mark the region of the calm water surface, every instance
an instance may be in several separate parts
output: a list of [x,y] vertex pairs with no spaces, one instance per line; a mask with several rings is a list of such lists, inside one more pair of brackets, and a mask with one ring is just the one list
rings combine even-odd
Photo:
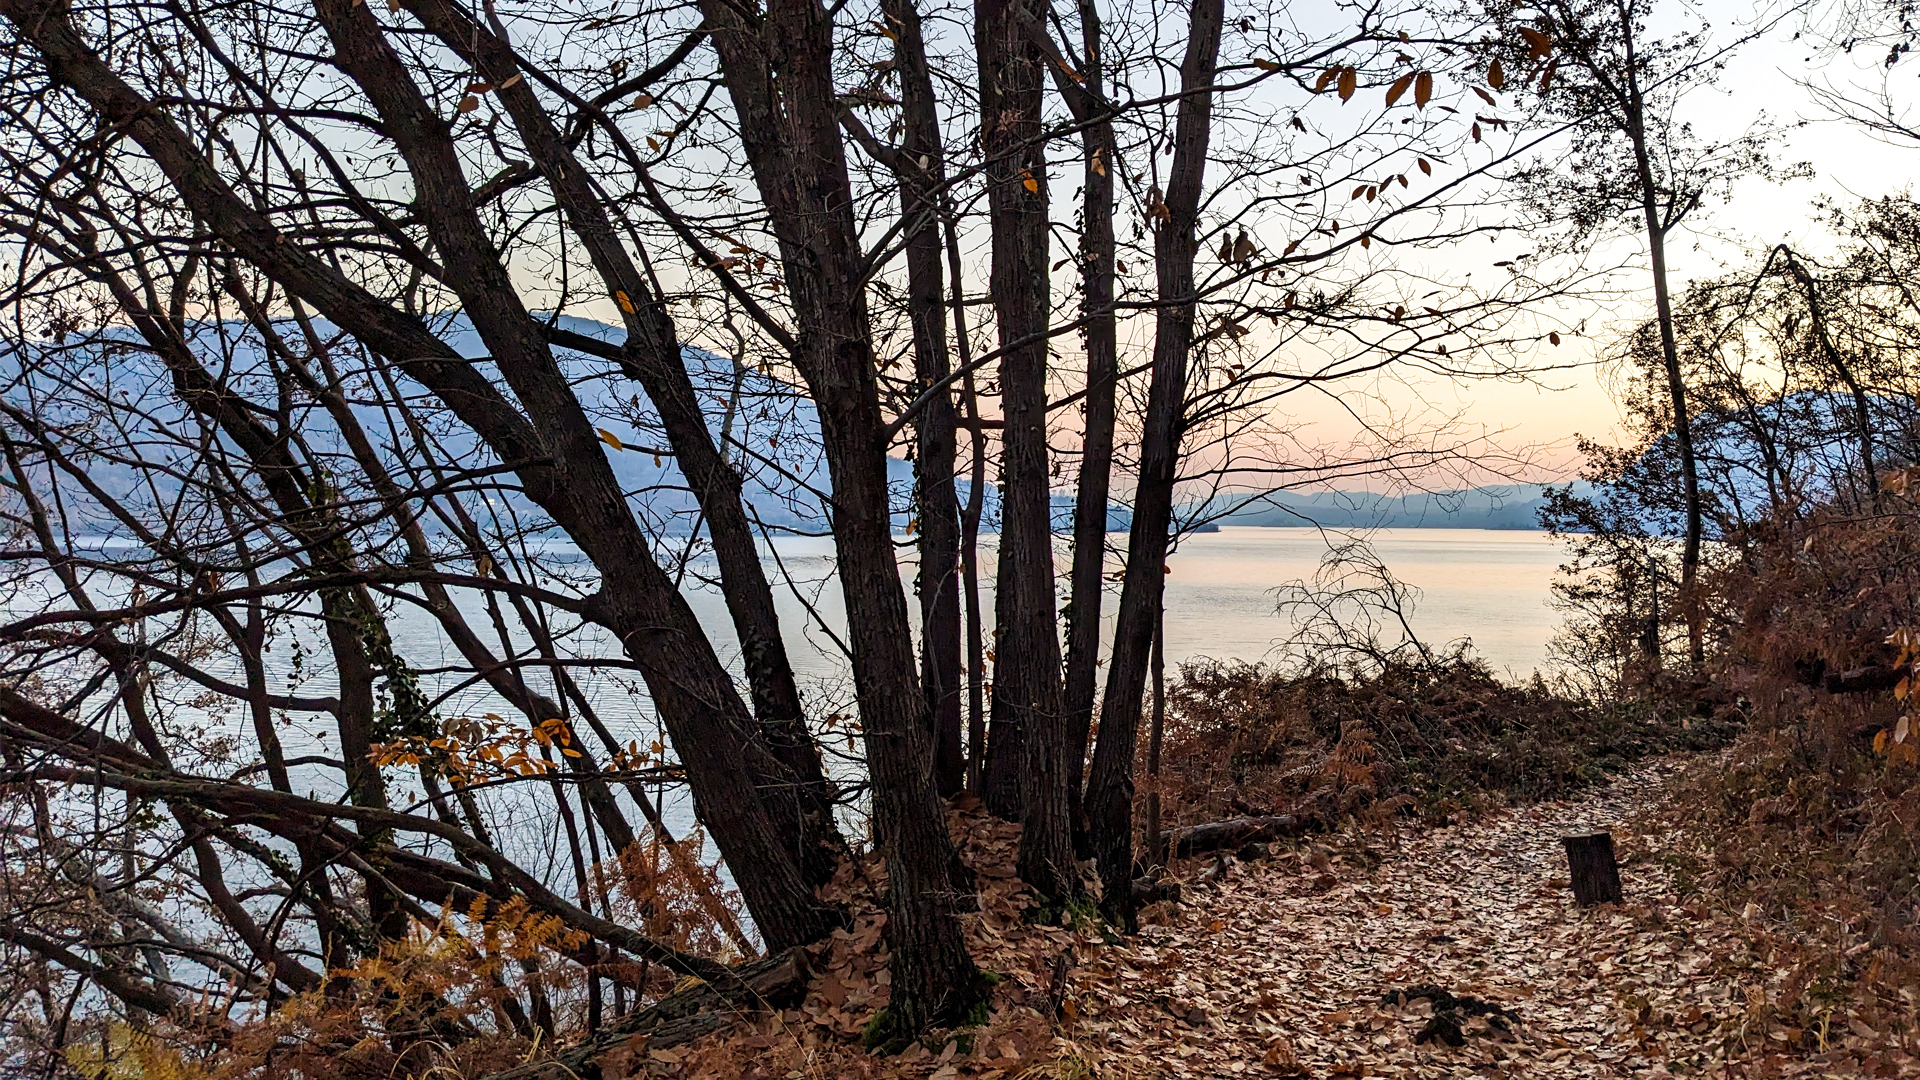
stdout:
[[[1546,649],[1559,617],[1547,604],[1552,577],[1565,556],[1563,547],[1542,532],[1432,529],[1388,529],[1371,534],[1374,551],[1395,577],[1420,591],[1409,622],[1429,645],[1465,638],[1498,670],[1523,678],[1545,663]],[[1290,623],[1275,612],[1276,590],[1291,582],[1312,577],[1327,549],[1327,537],[1316,529],[1227,527],[1219,532],[1188,537],[1171,560],[1166,607],[1168,661],[1198,656],[1258,660],[1291,632]]]
[[[1373,551],[1394,577],[1416,590],[1409,623],[1424,642],[1435,646],[1464,638],[1498,670],[1523,679],[1543,663],[1558,617],[1547,605],[1552,578],[1565,553],[1545,532],[1398,528],[1369,534]],[[1293,622],[1276,610],[1281,589],[1313,578],[1330,546],[1349,537],[1308,528],[1227,527],[1218,532],[1186,537],[1170,560],[1167,587],[1167,654],[1170,665],[1194,657],[1260,661],[1293,634]],[[788,538],[775,542],[769,570],[784,569],[793,584],[776,588],[797,673],[824,695],[843,682],[846,664],[837,640],[846,620],[833,574],[830,538]],[[721,597],[709,589],[688,593],[701,618],[732,657],[733,639]],[[983,607],[990,631],[996,537],[985,537],[982,551]],[[1118,605],[1118,586],[1111,586],[1102,609],[1110,636]],[[1070,556],[1063,544],[1056,567],[1064,578]],[[914,568],[908,564],[902,571],[910,586]],[[1125,536],[1113,536],[1112,545],[1124,549]],[[1113,556],[1108,569],[1117,572],[1122,562]]]
[[[1542,532],[1404,529],[1377,531],[1370,536],[1373,551],[1395,577],[1418,591],[1408,621],[1425,642],[1435,646],[1466,638],[1498,670],[1523,679],[1542,663],[1558,617],[1548,606],[1549,587],[1564,550]],[[1301,528],[1230,527],[1184,539],[1169,561],[1167,628],[1169,664],[1197,657],[1258,661],[1294,634],[1292,621],[1275,610],[1281,589],[1314,577],[1330,545],[1345,536]],[[852,688],[843,644],[845,620],[830,538],[789,538],[770,544],[766,557],[793,662],[812,715],[853,711]],[[463,665],[434,620],[416,607],[399,604],[390,617],[397,648],[417,671],[442,717],[511,711],[482,685],[438,673]],[[583,685],[601,715],[621,738],[650,742],[656,729],[645,687],[631,670],[583,673]],[[726,661],[739,671],[739,652],[719,590],[698,582],[715,569],[696,558],[687,577],[686,595]],[[269,678],[278,690],[323,694],[335,688],[322,643],[307,643],[309,661],[295,678],[291,647],[269,653]],[[577,656],[620,657],[619,645],[603,630],[575,625],[564,633],[567,651]],[[982,554],[982,607],[991,629],[996,537],[985,537]],[[321,742],[331,733],[318,717],[300,717],[286,736],[298,743],[302,727]],[[472,596],[460,598],[477,628],[489,626],[488,615]],[[1118,606],[1118,586],[1111,586],[1103,608],[1109,639]],[[1056,567],[1064,575],[1071,555],[1062,543]],[[908,561],[901,570],[909,590],[916,568]],[[1124,547],[1125,536],[1113,536],[1112,547]],[[1108,569],[1121,568],[1117,554]]]
[[[1408,621],[1425,642],[1435,646],[1464,638],[1499,671],[1524,679],[1543,663],[1558,617],[1547,605],[1551,581],[1564,556],[1562,546],[1540,532],[1424,529],[1380,530],[1369,535],[1374,553],[1396,578],[1419,591]],[[1218,532],[1187,537],[1169,561],[1167,629],[1169,664],[1197,657],[1251,660],[1267,658],[1292,632],[1292,623],[1276,611],[1279,589],[1314,577],[1332,543],[1347,537],[1303,528],[1227,527]],[[770,548],[767,561],[796,673],[813,716],[853,710],[853,693],[841,642],[845,623],[829,538],[782,538]],[[638,679],[598,679],[592,692],[597,708],[621,737],[650,741],[657,729]],[[722,598],[712,587],[688,589],[688,598],[729,662],[738,670],[738,653]],[[504,709],[480,691],[468,691],[449,700],[442,714]],[[991,624],[995,537],[986,537],[982,554],[983,610]],[[683,795],[666,794],[668,820],[683,830],[692,820]],[[438,628],[421,621],[405,629],[418,634],[417,650],[441,650]],[[1102,607],[1110,637],[1119,597],[1114,585]],[[1057,566],[1064,574],[1070,557],[1063,544]],[[601,655],[618,655],[613,641],[603,640]],[[902,574],[910,589],[915,567],[905,565]],[[853,768],[845,761],[830,761],[830,768]],[[1124,549],[1125,536],[1114,536],[1112,545]]]
[[[1542,663],[1557,620],[1547,605],[1549,586],[1563,550],[1543,533],[1420,529],[1372,533],[1373,550],[1394,576],[1421,591],[1410,622],[1430,645],[1466,637],[1498,669],[1523,678]],[[1169,561],[1167,632],[1170,662],[1202,657],[1260,660],[1293,631],[1289,621],[1276,612],[1277,590],[1313,577],[1328,549],[1328,535],[1312,529],[1234,527],[1185,539]],[[852,691],[840,642],[845,624],[829,538],[787,538],[770,545],[767,555],[791,652],[812,715],[852,710]],[[511,711],[484,689],[434,673],[436,668],[460,665],[435,622],[413,606],[398,605],[390,623],[399,650],[422,675],[441,717]],[[502,788],[484,796],[500,827],[499,842],[526,865],[565,869],[557,831],[542,816],[544,803],[515,788]],[[651,741],[657,730],[644,687],[630,670],[586,675],[586,689],[597,710],[621,740]],[[331,693],[334,683],[321,643],[313,640],[297,677],[289,641],[269,653],[269,678],[277,691]],[[713,588],[690,583],[686,593],[726,659],[737,668],[738,653],[722,599]],[[290,754],[332,752],[335,735],[319,717],[300,716],[281,733]],[[568,647],[575,655],[619,656],[617,643],[601,631],[575,627]],[[189,705],[180,717],[216,730],[229,727],[243,746],[249,738],[244,719],[233,711],[203,715]],[[338,776],[328,769],[302,767],[295,784],[321,798],[338,794]],[[684,791],[660,791],[668,822],[682,832],[693,823]],[[992,583],[994,538],[988,537],[983,555],[983,584]],[[1117,606],[1117,585],[1103,606],[1110,631]],[[489,625],[484,609],[471,602],[468,613],[478,627]],[[694,561],[690,582],[713,569]],[[990,588],[981,599],[990,621],[993,601]],[[1057,567],[1064,572],[1069,558],[1063,544]],[[902,571],[910,586],[914,568],[907,564]],[[843,758],[833,768],[854,767]]]

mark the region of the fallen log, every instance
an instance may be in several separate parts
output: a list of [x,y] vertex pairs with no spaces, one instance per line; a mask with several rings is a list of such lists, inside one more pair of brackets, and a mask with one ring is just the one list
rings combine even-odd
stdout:
[[1181,883],[1169,879],[1153,880],[1146,878],[1136,878],[1131,883],[1131,889],[1135,904],[1141,907],[1163,901],[1179,902],[1182,895]]
[[[672,1048],[724,1028],[758,1009],[790,1007],[803,998],[810,973],[804,950],[796,948],[782,954],[730,969],[752,995],[745,1001],[737,989],[729,995],[708,982],[672,993],[652,1006],[603,1025],[579,1043],[549,1059],[487,1075],[481,1080],[602,1080],[602,1062],[619,1053],[637,1053],[643,1058],[648,1051]],[[624,1075],[628,1069],[615,1069],[613,1075]]]
[[1825,674],[1823,689],[1832,694],[1870,693],[1894,690],[1908,673],[1904,668],[1881,665],[1870,665],[1843,672]]
[[1161,834],[1164,847],[1174,857],[1230,848],[1237,849],[1249,843],[1299,835],[1309,830],[1309,823],[1296,815],[1270,815],[1241,817],[1165,831]]
[[1830,694],[1876,693],[1894,689],[1908,673],[1906,667],[1896,667],[1883,664],[1871,664],[1842,671],[1831,671],[1824,658],[1812,657],[1794,661],[1792,665],[1796,678],[1801,684],[1820,688]]

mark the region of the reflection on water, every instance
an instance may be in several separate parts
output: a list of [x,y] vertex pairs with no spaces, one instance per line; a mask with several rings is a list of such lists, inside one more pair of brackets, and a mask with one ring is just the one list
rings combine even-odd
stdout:
[[[1542,532],[1432,529],[1388,529],[1371,534],[1373,550],[1396,578],[1420,590],[1410,623],[1429,645],[1467,637],[1495,669],[1523,678],[1545,663],[1546,647],[1559,618],[1547,605],[1552,576],[1564,557],[1564,548]],[[1327,548],[1327,538],[1316,529],[1231,527],[1187,538],[1171,561],[1167,590],[1167,647],[1169,662],[1195,656],[1257,660],[1291,629],[1275,612],[1275,588],[1311,577]]]
[[[1542,664],[1558,617],[1547,605],[1551,579],[1565,551],[1545,533],[1520,531],[1401,529],[1376,531],[1369,538],[1376,554],[1395,577],[1420,591],[1409,622],[1430,646],[1467,637],[1496,670],[1524,679]],[[1304,528],[1229,527],[1186,538],[1169,561],[1167,631],[1169,664],[1198,656],[1259,661],[1292,632],[1290,623],[1276,612],[1277,589],[1313,577],[1330,543],[1347,537]],[[841,644],[845,622],[830,538],[788,538],[770,546],[767,562],[796,674],[815,720],[854,709],[851,682]],[[617,672],[586,680],[596,707],[618,737],[646,744],[658,734],[643,685],[633,672]],[[689,584],[687,596],[728,662],[738,671],[738,651],[723,599],[712,586]],[[418,667],[447,649],[436,625],[416,611],[396,620],[396,637]],[[442,715],[508,710],[483,689],[469,688],[449,696]],[[982,610],[991,627],[996,537],[985,537],[982,556]],[[604,632],[583,628],[572,645],[588,655],[618,656],[618,645]],[[858,746],[829,735],[829,770],[851,777]],[[665,793],[668,821],[681,830],[691,824],[691,808],[672,790]],[[910,591],[915,571],[911,545],[903,545],[902,577]],[[1102,609],[1109,634],[1116,616],[1117,584]],[[714,568],[696,560],[687,580],[713,576]],[[1056,555],[1063,576],[1071,554],[1063,541]],[[1109,545],[1124,550],[1125,536],[1115,535]]]
[[[1498,669],[1523,678],[1543,662],[1556,617],[1545,602],[1563,548],[1539,532],[1414,529],[1377,531],[1371,538],[1375,552],[1396,577],[1421,591],[1411,624],[1431,645],[1466,637]],[[1314,577],[1330,538],[1312,529],[1231,527],[1185,539],[1169,563],[1167,633],[1170,662],[1201,656],[1255,660],[1265,657],[1292,628],[1276,611],[1276,589]],[[833,567],[831,538],[786,538],[767,548],[768,567],[797,673],[815,719],[852,709],[851,685],[840,643],[845,620]],[[462,670],[465,665],[432,617],[416,605],[399,603],[389,616],[397,650],[417,672],[441,717],[513,712]],[[565,876],[548,803],[537,788],[514,785],[482,795],[502,847],[517,861]],[[619,662],[596,670],[576,669],[587,697],[617,739],[647,745],[658,735],[644,685],[636,673]],[[266,657],[272,691],[319,698],[336,689],[316,625],[309,621],[295,633],[279,638]],[[686,594],[726,660],[738,670],[738,651],[721,595],[709,584],[715,568],[695,558],[688,566]],[[235,709],[206,710],[190,685],[163,715],[169,726],[232,733],[243,759],[252,743],[247,718]],[[290,756],[336,753],[337,737],[323,713],[282,715],[281,737]],[[598,628],[558,623],[552,628],[571,656],[619,660],[619,644]],[[338,770],[314,765],[294,768],[295,790],[328,799],[340,794]],[[529,643],[507,620],[497,625],[473,593],[455,593],[474,627],[503,626],[524,660]],[[669,825],[682,833],[692,825],[692,810],[682,789],[655,790]],[[982,561],[982,609],[991,620],[995,538],[988,537]],[[845,774],[858,767],[846,756],[858,749],[831,736],[829,769]],[[231,657],[213,655],[205,663],[215,674],[238,681],[245,677]],[[420,797],[403,770],[389,771],[403,805]],[[590,572],[566,551],[551,551],[558,565]],[[208,765],[215,772],[228,772],[244,762],[229,760]],[[1111,596],[1103,608],[1110,631],[1118,601]],[[901,569],[909,590],[916,570],[909,560]],[[1063,542],[1057,556],[1063,574],[1071,556]],[[527,670],[531,682],[542,681],[537,664]],[[1109,545],[1124,549],[1125,536],[1113,536]]]
[[[1429,645],[1467,637],[1495,669],[1523,679],[1542,663],[1558,616],[1546,605],[1552,576],[1565,554],[1544,532],[1398,528],[1371,533],[1373,550],[1396,577],[1420,591],[1410,623]],[[1167,630],[1169,664],[1197,656],[1258,661],[1291,633],[1291,623],[1276,612],[1276,589],[1313,577],[1330,540],[1345,537],[1305,528],[1231,527],[1185,538],[1169,562]],[[832,539],[786,537],[772,544],[767,561],[795,669],[816,715],[851,709],[851,687],[842,645],[845,615],[833,569]],[[631,672],[624,677],[597,681],[596,704],[618,732],[643,724],[652,737],[644,688]],[[403,610],[395,620],[396,642],[416,667],[457,662],[435,624],[419,610]],[[685,594],[726,658],[737,670],[738,649],[719,590],[698,581],[713,570],[695,560]],[[449,697],[443,712],[504,711],[483,688],[468,688]],[[618,644],[605,632],[582,627],[571,645],[583,655],[618,657]],[[991,630],[996,537],[985,537],[982,555],[982,610]],[[1102,610],[1110,632],[1118,605],[1116,584]],[[906,546],[901,575],[910,590],[916,569]],[[1063,542],[1057,558],[1063,575],[1071,555]],[[1125,536],[1113,536],[1113,546],[1124,548]]]
[[[1410,624],[1430,646],[1465,638],[1498,670],[1522,679],[1543,663],[1557,615],[1547,605],[1549,585],[1564,550],[1543,532],[1388,528],[1368,537],[1378,558],[1398,579],[1419,591]],[[1185,538],[1169,561],[1167,632],[1170,663],[1199,656],[1260,661],[1292,633],[1291,621],[1276,611],[1277,590],[1313,577],[1330,544],[1349,537],[1306,528],[1228,527]],[[785,537],[766,546],[766,563],[796,672],[815,718],[854,710],[843,644],[845,620],[830,537]],[[417,605],[401,601],[388,614],[397,651],[418,673],[441,716],[511,715],[511,710],[471,675],[433,617]],[[624,662],[612,634],[556,614],[552,629],[565,656],[613,661],[611,666],[575,670],[594,707],[620,740],[647,744],[657,735],[644,682]],[[323,697],[336,689],[316,623],[307,619],[266,654],[273,691]],[[711,560],[694,554],[685,564],[685,594],[725,660],[738,672],[739,652]],[[539,666],[516,619],[496,622],[480,597],[458,589],[453,594],[474,628],[504,630],[533,682],[541,681]],[[295,713],[283,734],[292,753],[304,752],[305,737],[324,742],[331,726],[320,715]],[[580,585],[592,588],[594,570],[569,548],[542,552],[557,576],[581,575]],[[997,537],[983,537],[981,606],[990,634]],[[236,658],[215,653],[202,661],[217,676],[244,682]],[[899,537],[903,582],[910,591],[916,571],[911,541]],[[1102,612],[1110,635],[1116,612],[1118,586],[1113,584]],[[1055,555],[1062,586],[1072,553],[1062,537]],[[1110,551],[1110,578],[1122,565],[1117,551]],[[1112,535],[1109,548],[1124,549],[1125,535]]]

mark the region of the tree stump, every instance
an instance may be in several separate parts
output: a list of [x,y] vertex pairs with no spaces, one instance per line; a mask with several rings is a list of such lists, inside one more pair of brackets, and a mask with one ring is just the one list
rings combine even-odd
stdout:
[[1588,835],[1570,836],[1562,838],[1568,857],[1571,882],[1576,901],[1583,908],[1602,903],[1620,901],[1623,896],[1612,839],[1609,833],[1601,832]]

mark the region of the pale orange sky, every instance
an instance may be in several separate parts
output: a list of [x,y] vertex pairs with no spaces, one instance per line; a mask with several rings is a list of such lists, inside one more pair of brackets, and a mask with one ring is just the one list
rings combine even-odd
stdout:
[[[1814,200],[1822,196],[1844,204],[1907,190],[1920,157],[1920,146],[1894,145],[1821,111],[1795,79],[1816,79],[1841,85],[1861,76],[1878,79],[1882,53],[1866,50],[1837,62],[1808,62],[1809,49],[1792,41],[1790,31],[1752,45],[1729,66],[1720,88],[1698,91],[1685,115],[1708,137],[1735,136],[1764,113],[1775,122],[1807,124],[1788,132],[1779,160],[1811,164],[1813,177],[1776,184],[1757,179],[1738,185],[1730,203],[1709,207],[1668,242],[1673,292],[1682,292],[1688,279],[1742,270],[1755,264],[1747,252],[1784,242],[1815,254],[1832,250],[1833,239],[1815,215]],[[1619,412],[1610,397],[1604,372],[1590,368],[1542,375],[1539,386],[1488,381],[1449,385],[1436,379],[1419,384],[1418,395],[1457,406],[1469,421],[1501,435],[1508,445],[1562,446],[1542,456],[1570,473],[1579,464],[1571,444],[1576,433],[1604,439],[1618,434]],[[1635,269],[1619,282],[1633,292],[1589,317],[1587,338],[1567,338],[1568,358],[1600,355],[1615,334],[1651,314],[1650,283],[1644,268],[1644,245],[1622,241],[1613,256],[1633,259]],[[1469,257],[1494,262],[1528,246],[1523,236],[1486,247],[1472,246]],[[1331,437],[1351,429],[1351,421],[1328,409],[1317,420]],[[1915,76],[1910,66],[1896,70],[1895,89],[1903,89]],[[1728,12],[1745,12],[1745,5],[1728,4]],[[1398,391],[1410,401],[1415,390]]]
[[[1808,63],[1809,48],[1791,40],[1791,26],[1747,47],[1729,66],[1718,88],[1701,89],[1689,99],[1682,118],[1696,125],[1706,139],[1737,136],[1765,113],[1775,122],[1809,121],[1785,140],[1781,160],[1810,162],[1815,176],[1779,185],[1754,182],[1739,185],[1730,204],[1705,207],[1668,244],[1676,295],[1690,277],[1720,274],[1752,264],[1745,251],[1784,241],[1816,253],[1832,247],[1810,205],[1820,195],[1847,202],[1901,190],[1908,185],[1918,149],[1890,146],[1846,123],[1829,119],[1794,80],[1819,77],[1839,84],[1880,75],[1879,57],[1862,54],[1836,63]],[[1572,443],[1576,434],[1603,439],[1616,435],[1619,416],[1600,371],[1588,367],[1547,373],[1530,383],[1481,381],[1454,384],[1434,377],[1409,385],[1355,385],[1352,398],[1366,411],[1403,412],[1429,402],[1432,414],[1457,415],[1460,428],[1484,431],[1504,447],[1533,446],[1544,479],[1570,475],[1579,465]],[[1636,269],[1617,280],[1624,293],[1605,308],[1569,308],[1551,313],[1560,326],[1585,321],[1587,336],[1566,335],[1550,356],[1554,363],[1578,362],[1603,352],[1616,334],[1651,312],[1642,245],[1626,239],[1595,262],[1633,260]],[[1353,420],[1332,402],[1303,398],[1288,405],[1288,420],[1306,426],[1303,439],[1331,445],[1349,441],[1358,429]],[[1490,267],[1531,247],[1526,236],[1507,236],[1490,245],[1478,239],[1430,257],[1455,269]],[[1708,13],[1723,25],[1752,16],[1752,4],[1708,4]],[[1898,87],[1914,76],[1902,67]]]

